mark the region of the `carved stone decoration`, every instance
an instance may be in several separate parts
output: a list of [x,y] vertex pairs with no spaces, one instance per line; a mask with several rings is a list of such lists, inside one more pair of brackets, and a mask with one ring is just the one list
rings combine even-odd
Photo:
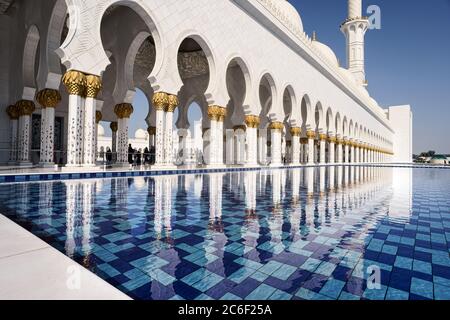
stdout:
[[311,130],[308,130],[306,133],[307,138],[310,139],[315,139],[316,137],[316,132]]
[[209,72],[209,66],[208,61],[204,52],[202,51],[194,51],[196,52],[180,53],[178,55],[178,63],[181,79],[188,79],[208,74]]

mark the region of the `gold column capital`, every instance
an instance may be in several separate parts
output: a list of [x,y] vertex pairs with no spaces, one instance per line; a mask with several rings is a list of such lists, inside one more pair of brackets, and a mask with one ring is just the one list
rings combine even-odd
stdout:
[[237,125],[233,127],[234,132],[235,131],[239,130],[243,130],[245,133],[247,129],[247,126],[243,125]]
[[343,139],[342,139],[338,137],[336,139],[336,144],[338,145],[342,145],[343,143]]
[[96,111],[96,123],[99,124],[99,123],[102,119],[103,117],[102,112],[98,111]]
[[245,122],[247,127],[252,128],[258,128],[260,124],[260,117],[255,115],[248,115],[246,116],[245,117]]
[[43,89],[36,94],[36,101],[44,108],[55,108],[61,101],[61,96],[58,90],[50,89]]
[[36,110],[34,102],[29,100],[21,100],[17,102],[16,105],[19,111],[19,116],[29,116]]
[[302,130],[301,129],[300,127],[292,127],[290,130],[291,135],[294,137],[300,137],[301,135]]
[[150,136],[155,135],[156,135],[156,127],[151,126],[149,127],[148,127],[147,131]]
[[328,137],[326,134],[319,134],[319,140],[322,141],[327,141]]
[[17,105],[11,105],[6,108],[6,111],[11,120],[17,120],[20,116],[20,110]]
[[110,127],[112,131],[113,132],[117,132],[118,130],[118,123],[116,122],[112,122],[110,123]]
[[67,90],[70,96],[71,95],[84,96],[85,94],[87,82],[86,77],[83,73],[75,70],[70,70],[65,73],[62,79],[63,84],[65,85]]
[[306,135],[307,138],[310,139],[315,139],[316,137],[316,132],[312,130],[307,130]]
[[207,111],[209,119],[212,121],[219,121],[223,115],[223,111],[220,109],[224,109],[222,107],[215,105],[211,105],[209,106],[208,107],[208,111]]
[[86,78],[86,97],[89,98],[96,98],[98,94],[102,88],[102,82],[100,77],[99,76],[91,75],[87,75]]
[[227,109],[223,107],[220,107],[219,113],[220,112],[218,121],[220,122],[224,122],[227,115]]
[[179,105],[179,101],[177,96],[175,95],[168,95],[168,103],[165,111],[173,113],[178,106]]
[[276,121],[271,123],[269,128],[272,130],[281,131],[283,130],[284,126],[285,125],[281,122]]
[[119,119],[130,118],[131,114],[133,113],[134,109],[132,105],[128,103],[123,103],[115,106],[114,111],[115,113]]
[[167,108],[169,104],[169,96],[167,93],[163,92],[155,92],[152,98],[152,103],[154,108],[158,111],[165,111]]
[[327,139],[329,143],[333,143],[336,144],[337,140],[338,139],[334,136],[330,136],[332,135],[328,136],[328,139]]

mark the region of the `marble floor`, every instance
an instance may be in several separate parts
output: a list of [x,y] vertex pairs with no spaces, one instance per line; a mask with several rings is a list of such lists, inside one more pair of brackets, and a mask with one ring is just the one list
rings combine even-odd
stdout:
[[0,214],[0,300],[81,300],[129,300],[129,297],[46,243],[4,216]]

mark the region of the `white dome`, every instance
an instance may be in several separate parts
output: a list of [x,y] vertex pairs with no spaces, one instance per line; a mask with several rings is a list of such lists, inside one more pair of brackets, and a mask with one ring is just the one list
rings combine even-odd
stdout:
[[98,131],[98,136],[103,136],[101,137],[105,136],[105,131],[104,127],[100,124],[98,124],[98,127],[97,131],[98,129],[97,133]]
[[135,133],[135,138],[138,139],[145,139],[147,138],[147,134],[148,134],[145,130],[141,129],[138,129]]
[[315,48],[319,51],[322,56],[323,56],[332,63],[336,66],[339,67],[339,62],[333,50],[328,46],[316,40],[313,40],[312,43]]
[[303,31],[303,25],[301,17],[299,13],[296,8],[287,1],[285,0],[277,0],[279,3],[280,10],[284,16],[285,23],[287,23],[291,28],[295,30],[294,34],[295,33],[302,33]]

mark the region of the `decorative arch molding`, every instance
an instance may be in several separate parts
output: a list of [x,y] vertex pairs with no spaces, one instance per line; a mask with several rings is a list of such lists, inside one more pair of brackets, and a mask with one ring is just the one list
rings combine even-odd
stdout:
[[[291,127],[295,127],[299,126],[300,123],[301,125],[301,114],[294,112],[299,109],[298,106],[297,96],[295,92],[294,88],[292,84],[285,84],[281,87],[283,88],[281,101],[283,102],[283,109],[285,116],[286,121],[288,122]],[[286,111],[284,107],[284,98],[286,94],[289,96],[291,102],[291,106],[289,111]]]
[[[41,89],[45,88],[58,89],[60,85],[62,72],[61,64],[61,60],[56,52],[60,46],[65,25],[68,13],[68,8],[65,0],[57,0],[52,8],[46,36],[42,38],[41,56],[38,77],[38,88]],[[68,20],[70,24],[70,17]]]
[[[80,0],[66,0],[69,14],[69,30],[67,38],[56,52],[67,69],[75,69],[87,73],[101,76],[110,62],[108,56],[103,47],[101,36],[101,24],[108,9],[113,6],[125,6],[133,10],[144,21],[154,40],[157,53],[162,51],[164,47],[163,42],[164,41],[159,32],[160,29],[146,1],[142,0],[100,0],[96,1]],[[153,74],[157,74],[162,67],[162,55],[157,55]],[[90,15],[82,13],[86,11],[92,12]]]
[[236,62],[239,67],[243,73],[245,82],[246,90],[244,99],[243,104],[243,108],[244,114],[259,114],[259,113],[255,106],[254,101],[255,101],[254,96],[255,91],[253,85],[253,80],[252,73],[250,65],[241,54],[233,53],[229,58],[224,61],[226,61],[225,66],[225,75],[231,63]]
[[314,114],[315,122],[315,127],[318,131],[323,132],[325,129],[325,125],[323,107],[321,102],[319,101],[318,101],[315,106]]
[[311,99],[308,94],[304,94],[302,98],[300,107],[302,120],[302,127],[304,130],[309,130],[313,128],[314,126],[314,119],[313,115]]
[[[269,85],[269,89],[271,98],[271,106],[269,111],[268,116],[271,121],[283,121],[283,112],[282,107],[278,102],[279,97],[278,96],[278,90],[276,84],[275,78],[267,71],[263,71],[259,77],[259,84],[258,89],[265,79]],[[263,100],[262,102],[259,96],[259,103],[262,107],[265,103]]]
[[[138,33],[131,43],[126,55],[124,63],[122,68],[118,66],[117,71],[118,71],[116,83],[113,95],[116,101],[121,101],[130,102],[127,98],[127,94],[132,91],[134,92],[136,86],[134,82],[134,71],[136,59],[139,50],[146,39],[152,35],[149,32],[143,31]],[[126,97],[122,100],[122,95]]]
[[330,134],[336,133],[336,124],[335,124],[333,112],[331,107],[330,106],[327,110],[326,117],[326,125],[327,133]]
[[[184,85],[180,75],[178,67],[178,63],[172,63],[178,61],[178,57],[179,49],[184,40],[191,39],[195,41],[201,48],[208,62],[209,72],[209,82],[205,94],[208,104],[216,104],[224,107],[228,101],[228,96],[226,88],[226,81],[219,79],[217,73],[218,67],[216,64],[217,59],[211,45],[205,36],[197,30],[189,29],[179,34],[175,41],[176,45],[176,49],[170,50],[163,64],[165,67],[161,72],[155,73],[156,77],[148,77],[156,92],[160,90],[167,91],[174,94]],[[167,79],[170,79],[170,83],[163,81],[167,81]],[[168,90],[164,90],[164,88],[168,88]]]
[[36,56],[38,53],[38,48],[40,41],[40,34],[38,29],[36,25],[32,25],[28,30],[26,38],[24,47],[23,60],[22,71],[24,92],[25,98],[29,98],[33,99],[36,88],[36,79],[35,75],[36,65]]

